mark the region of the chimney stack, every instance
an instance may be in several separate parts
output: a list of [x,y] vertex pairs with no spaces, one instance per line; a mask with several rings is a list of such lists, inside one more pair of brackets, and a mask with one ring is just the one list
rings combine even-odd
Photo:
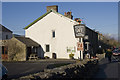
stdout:
[[72,19],[73,19],[72,12],[65,12],[64,15],[69,18]]
[[79,22],[79,24],[80,24],[82,20],[79,18],[78,18],[73,19],[77,22]]
[[58,6],[57,5],[53,5],[51,6],[47,6],[47,12],[51,10],[52,9],[56,11],[57,13],[58,11]]

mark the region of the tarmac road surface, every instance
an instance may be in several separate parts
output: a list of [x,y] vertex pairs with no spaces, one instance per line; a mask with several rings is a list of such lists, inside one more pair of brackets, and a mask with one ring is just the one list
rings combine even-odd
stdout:
[[112,61],[110,64],[107,59],[107,58],[102,59],[99,63],[99,70],[95,76],[93,77],[97,80],[120,80],[120,62],[113,57],[112,56]]
[[54,64],[69,63],[74,63],[77,61],[73,60],[41,60],[37,61],[28,61],[24,62],[26,61],[22,62],[3,62],[3,65],[6,66],[7,70],[8,68],[8,79],[12,79],[16,78],[30,74],[42,71],[47,68],[48,65]]

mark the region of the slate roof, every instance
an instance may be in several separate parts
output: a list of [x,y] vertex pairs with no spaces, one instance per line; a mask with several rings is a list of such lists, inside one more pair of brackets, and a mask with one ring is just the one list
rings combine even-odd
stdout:
[[[60,15],[65,17],[73,21],[75,20],[73,20],[59,13],[52,9],[51,10],[47,12],[34,21],[24,28],[25,29],[27,29],[38,21],[40,20],[47,15],[52,12],[53,12]],[[75,22],[76,22],[77,21],[75,21]]]
[[0,31],[7,32],[11,32],[12,34],[12,31],[8,29],[4,26],[0,24]]
[[[79,26],[79,23],[78,22],[71,19],[59,13],[52,9],[51,10],[47,12],[34,21],[24,28],[25,29],[27,29],[34,24],[43,18],[50,13],[53,12],[59,15],[69,19],[70,20],[78,23]],[[86,29],[87,27],[88,29],[93,31],[93,30],[89,28],[86,26],[85,25]],[[96,33],[95,30],[94,32]]]
[[31,39],[30,38],[26,38],[26,37],[21,36],[19,37],[15,37],[15,38],[23,43],[27,46],[39,46],[39,44]]
[[25,29],[29,28],[31,26],[36,23],[36,22],[40,20],[44,17],[51,12],[53,11],[51,9],[50,11],[44,14],[38,18],[34,21],[24,28]]

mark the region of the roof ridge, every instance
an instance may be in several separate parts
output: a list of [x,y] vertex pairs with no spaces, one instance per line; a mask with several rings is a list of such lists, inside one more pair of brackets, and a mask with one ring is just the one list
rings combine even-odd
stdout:
[[[53,12],[57,14],[59,14],[65,17],[66,18],[71,19],[59,13],[52,9],[50,10],[35,20],[23,29],[27,29],[38,21],[42,19],[44,17],[51,12]],[[70,19],[73,21],[74,21],[74,20]],[[76,22],[77,21],[75,21],[75,22]]]
[[4,26],[5,25],[0,24],[1,30],[6,30],[12,33],[13,33],[11,30]]
[[[23,44],[30,45],[32,44],[32,45],[36,45],[39,46],[40,44],[37,43],[36,41],[32,40],[31,38],[28,38],[28,37],[13,37],[24,44]],[[28,41],[30,41],[28,42]],[[30,43],[29,42],[30,42]],[[32,42],[32,43],[31,43]],[[29,44],[28,44],[29,43]]]
[[23,29],[28,29],[30,26],[34,24],[40,20],[48,14],[54,10],[51,10],[47,12],[35,20]]

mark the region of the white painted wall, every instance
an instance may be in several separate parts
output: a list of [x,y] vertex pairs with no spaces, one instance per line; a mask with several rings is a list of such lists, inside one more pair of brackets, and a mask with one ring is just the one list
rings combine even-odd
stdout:
[[10,32],[2,32],[2,40],[6,40],[6,35],[8,35],[8,39],[11,39],[12,37],[12,33]]
[[[45,52],[44,56],[50,56],[48,57],[52,58],[52,53],[56,53],[57,54],[57,58],[62,58],[69,59],[69,54],[71,53],[67,53],[67,47],[76,47],[76,52],[74,54],[76,55],[74,56],[77,60],[79,56],[80,58],[80,53],[81,52],[77,51],[77,43],[79,40],[75,38],[74,33],[73,25],[78,24],[78,23],[70,19],[59,14],[57,14],[53,12],[50,13],[46,16],[40,20],[36,23],[32,25],[32,26],[25,30],[25,36],[30,38],[34,40],[35,41],[40,44],[44,51],[46,50],[45,47],[46,44],[49,44],[50,46],[50,52]],[[55,30],[55,36],[57,37],[53,38],[52,37],[52,30]]]

